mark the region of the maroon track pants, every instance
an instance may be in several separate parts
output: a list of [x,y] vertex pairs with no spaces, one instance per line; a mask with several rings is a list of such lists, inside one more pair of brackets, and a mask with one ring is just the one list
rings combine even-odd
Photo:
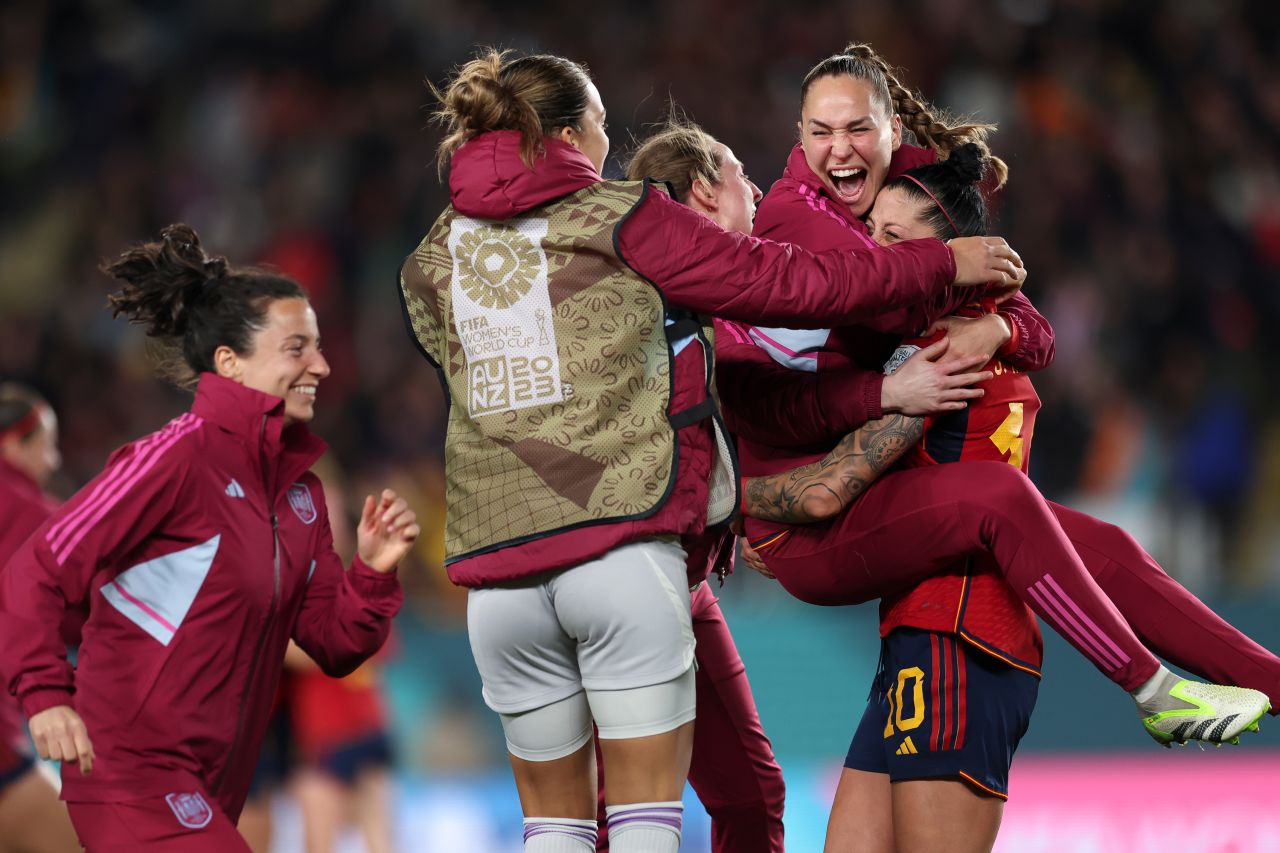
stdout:
[[152,796],[124,802],[67,802],[70,818],[86,853],[137,853],[141,851],[197,853],[250,853],[250,849],[232,822],[217,805],[201,791]]
[[[716,853],[783,853],[783,817],[784,791],[783,776],[761,724],[743,664],[713,591],[704,583],[692,592],[692,613],[696,647],[696,689],[697,707],[689,781],[712,820],[712,850]],[[599,810],[600,831],[597,850],[608,850],[602,779]],[[597,746],[597,761],[602,760]]]
[[1092,576],[1150,650],[1167,661],[1214,682],[1249,687],[1265,693],[1272,701],[1272,715],[1280,714],[1280,659],[1225,621],[1163,571],[1156,561],[1124,529],[1049,501],[1049,505]]
[[765,561],[787,590],[805,602],[823,605],[855,604],[903,592],[965,557],[990,552],[1012,589],[1047,623],[1109,678],[1129,692],[1153,676],[1159,664],[1093,577],[1053,511],[1027,476],[1003,462],[973,461],[896,471],[881,478],[843,513],[826,523],[798,526],[766,550]]

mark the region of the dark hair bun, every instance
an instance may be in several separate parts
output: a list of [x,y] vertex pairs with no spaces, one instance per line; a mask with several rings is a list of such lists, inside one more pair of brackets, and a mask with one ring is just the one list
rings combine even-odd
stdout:
[[172,253],[177,260],[186,262],[203,264],[205,255],[200,243],[200,239],[192,227],[184,223],[175,223],[162,228],[161,237],[166,251]]
[[982,180],[989,162],[977,144],[970,142],[957,147],[942,164],[951,169],[959,182],[967,184],[975,184]]
[[213,371],[213,353],[221,346],[228,346],[238,353],[251,352],[253,334],[265,324],[265,314],[272,299],[305,298],[305,293],[295,281],[268,270],[230,266],[224,257],[207,255],[195,230],[178,222],[162,229],[159,240],[136,246],[102,265],[103,271],[120,282],[120,288],[107,299],[115,317],[122,315],[145,329],[147,335],[157,340],[153,353],[160,363],[160,373],[184,387],[192,387],[200,372]]
[[128,251],[102,268],[107,274],[123,282],[121,290],[111,296],[109,301],[116,315],[125,314],[134,322],[145,326],[148,334],[155,337],[180,336],[186,331],[191,306],[201,299],[206,289],[227,273],[226,258],[207,256],[201,245],[199,236],[188,224],[176,223],[162,229],[160,242],[146,244]]

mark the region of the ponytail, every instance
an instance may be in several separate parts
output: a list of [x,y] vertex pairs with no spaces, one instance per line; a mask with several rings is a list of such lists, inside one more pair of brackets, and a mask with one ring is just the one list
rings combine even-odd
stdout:
[[268,304],[279,298],[306,298],[305,292],[292,279],[261,269],[230,267],[225,258],[206,254],[195,231],[186,224],[172,224],[162,230],[160,242],[145,243],[102,265],[101,270],[124,284],[107,298],[114,317],[125,315],[132,323],[143,326],[148,337],[154,340],[159,373],[182,387],[193,387],[200,373],[213,370],[213,354],[219,346],[228,346],[241,355],[252,352],[252,334],[265,326]]
[[186,330],[190,314],[188,309],[226,273],[227,265],[224,258],[207,256],[201,247],[198,235],[186,224],[173,224],[162,230],[160,243],[149,243],[127,251],[114,261],[102,266],[105,273],[126,283],[107,299],[115,317],[124,314],[134,323],[145,326],[146,335],[153,337],[180,337]]
[[582,65],[562,57],[543,54],[512,58],[512,50],[500,51],[490,48],[460,67],[442,89],[429,82],[428,87],[439,105],[432,119],[445,127],[445,136],[437,150],[437,170],[442,175],[453,153],[465,143],[481,133],[497,130],[517,130],[521,136],[520,159],[531,168],[535,157],[544,151],[544,138],[567,126],[578,129],[587,107],[589,75]]

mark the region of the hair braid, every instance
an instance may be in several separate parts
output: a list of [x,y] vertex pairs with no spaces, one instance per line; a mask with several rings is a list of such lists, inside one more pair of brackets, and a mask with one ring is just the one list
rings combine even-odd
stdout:
[[917,94],[902,84],[898,77],[899,70],[891,66],[867,43],[851,43],[845,48],[845,53],[876,68],[884,76],[892,103],[892,109],[901,119],[905,127],[912,132],[917,142],[930,148],[943,160],[963,144],[970,143],[977,145],[982,158],[988,161],[996,180],[996,188],[1003,186],[1007,179],[1008,171],[1005,162],[991,153],[986,141],[988,136],[998,128],[995,124],[970,122],[957,118],[927,103]]

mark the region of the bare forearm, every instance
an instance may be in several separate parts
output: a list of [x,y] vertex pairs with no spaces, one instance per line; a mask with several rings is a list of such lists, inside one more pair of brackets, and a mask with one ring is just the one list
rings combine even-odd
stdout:
[[748,478],[744,492],[743,512],[750,517],[789,523],[809,523],[829,518],[841,512],[913,445],[919,440],[923,432],[923,419],[892,414],[871,422],[849,434],[823,459],[795,469],[766,477]]

